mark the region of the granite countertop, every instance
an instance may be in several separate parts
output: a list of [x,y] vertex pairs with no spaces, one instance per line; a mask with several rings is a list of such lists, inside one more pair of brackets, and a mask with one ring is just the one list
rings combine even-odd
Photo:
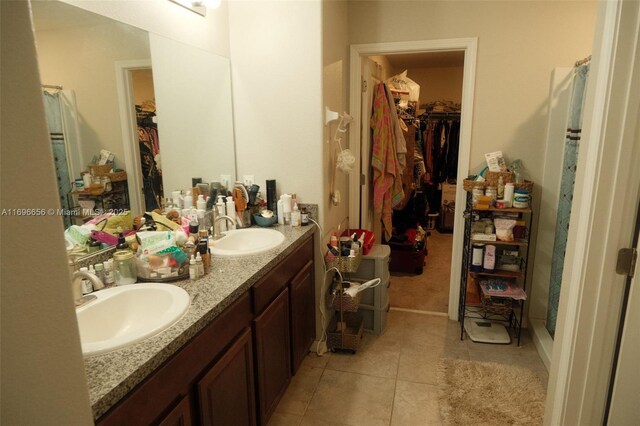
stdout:
[[168,329],[159,334],[134,345],[101,355],[85,358],[85,369],[94,418],[97,419],[107,411],[222,312],[226,308],[243,294],[276,264],[294,251],[303,238],[312,235],[316,227],[313,225],[295,228],[290,226],[278,225],[271,228],[285,234],[285,240],[280,246],[265,253],[243,257],[223,257],[212,256],[211,266],[208,274],[194,281],[189,280],[177,281],[172,283],[185,289],[192,298],[192,302],[185,316]]

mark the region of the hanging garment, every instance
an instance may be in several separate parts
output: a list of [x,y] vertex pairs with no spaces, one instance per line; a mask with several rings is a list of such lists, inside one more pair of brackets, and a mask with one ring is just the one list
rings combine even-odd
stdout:
[[392,209],[403,199],[404,195],[402,188],[402,175],[399,171],[392,116],[389,104],[385,85],[381,83],[374,88],[372,123],[373,133],[372,155],[373,183],[373,200],[374,212],[381,215],[386,240],[391,239],[392,223]]
[[434,131],[434,135],[432,147],[433,167],[433,183],[438,184],[446,180],[446,165],[448,145],[447,137],[449,133],[449,123],[445,120],[440,120],[435,124]]
[[385,85],[386,93],[395,139],[396,150],[399,168],[398,173],[402,175],[407,165],[407,159],[406,161],[407,150],[406,141],[404,137],[403,130],[404,122],[398,116],[393,95],[389,87]]
[[448,149],[446,154],[445,177],[449,180],[456,180],[457,177],[459,145],[460,127],[460,121],[455,120],[451,122],[448,140],[447,141]]

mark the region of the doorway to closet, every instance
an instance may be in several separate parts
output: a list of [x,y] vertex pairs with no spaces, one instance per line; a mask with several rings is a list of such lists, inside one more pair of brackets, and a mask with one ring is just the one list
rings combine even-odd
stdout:
[[[454,182],[461,182],[469,173],[470,141],[473,105],[477,43],[477,38],[451,39],[352,45],[350,64],[350,110],[356,121],[362,125],[352,127],[350,147],[362,162],[356,164],[356,175],[361,175],[360,180],[350,180],[349,214],[351,226],[374,230],[377,241],[381,241],[380,220],[372,217],[372,199],[373,189],[370,157],[363,154],[371,152],[370,135],[369,107],[366,101],[367,91],[371,91],[377,80],[382,82],[385,76],[382,70],[383,64],[376,63],[372,59],[388,58],[420,59],[420,55],[453,53],[462,60],[461,68],[462,80],[458,89],[461,107],[459,114],[459,150],[457,154],[458,168],[452,174]],[[428,211],[425,226],[432,235],[427,241],[428,258],[421,274],[415,274],[420,269],[420,265],[412,271],[419,281],[426,273],[435,277],[436,272],[427,270],[431,259],[432,266],[439,266],[442,276],[437,280],[444,284],[443,296],[449,303],[442,302],[439,311],[453,320],[457,320],[460,289],[460,267],[463,238],[463,214],[450,214],[447,232],[439,232],[437,228],[443,225],[439,217],[442,210],[442,185],[438,185],[438,192],[432,204],[437,206],[438,215],[428,216]],[[465,204],[465,194],[461,187],[456,187],[451,193],[451,207]],[[404,309],[435,312],[432,308],[416,305]],[[439,234],[443,234],[445,242],[449,247],[437,247]],[[391,287],[401,287],[394,277]],[[445,260],[437,258],[436,253],[444,254]],[[408,299],[420,299],[410,294]],[[390,66],[391,72],[396,71],[394,66]],[[390,306],[394,306],[393,295]]]
[[[406,150],[402,179],[404,196],[393,209],[391,237],[381,232],[381,240],[391,248],[390,268],[392,285],[389,289],[390,308],[446,315],[448,311],[454,220],[464,63],[464,51],[447,51],[367,56],[363,61],[363,75],[374,87],[383,82],[392,97]],[[363,95],[363,107],[368,109],[370,96]],[[380,223],[380,218],[373,216],[374,223]],[[363,151],[362,156],[372,155]]]

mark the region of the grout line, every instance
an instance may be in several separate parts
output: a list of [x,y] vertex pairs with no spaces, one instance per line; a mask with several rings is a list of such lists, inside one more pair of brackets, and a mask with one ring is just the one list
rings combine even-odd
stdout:
[[448,315],[449,314],[440,312],[432,311],[419,310],[403,308],[395,307],[391,306],[390,310],[394,311],[405,312],[427,315],[444,317],[448,317]]

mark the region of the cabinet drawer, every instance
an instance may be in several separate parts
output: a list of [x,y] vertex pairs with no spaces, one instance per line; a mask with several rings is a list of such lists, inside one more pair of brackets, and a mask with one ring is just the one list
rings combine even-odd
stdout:
[[298,271],[302,269],[309,260],[313,259],[313,239],[309,238],[291,254],[282,261],[271,271],[257,283],[252,288],[254,313],[259,314],[273,301]]
[[386,327],[387,317],[390,307],[388,304],[383,309],[377,309],[370,306],[360,304],[358,312],[363,317],[363,327],[365,331],[378,335],[382,334]]

